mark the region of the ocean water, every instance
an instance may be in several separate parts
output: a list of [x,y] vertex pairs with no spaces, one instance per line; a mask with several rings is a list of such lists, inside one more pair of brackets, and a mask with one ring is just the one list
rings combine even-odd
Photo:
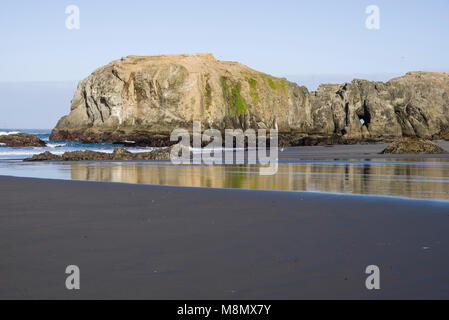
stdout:
[[[24,159],[43,152],[48,151],[52,152],[54,154],[61,155],[65,152],[69,151],[88,150],[111,153],[116,147],[122,147],[122,146],[109,143],[89,144],[85,144],[80,142],[66,141],[49,141],[51,130],[47,129],[0,129],[0,135],[22,132],[25,133],[34,134],[47,143],[47,147],[25,147],[21,148],[15,147],[10,147],[0,144],[0,159]],[[125,147],[131,152],[147,152],[152,150],[155,148]]]

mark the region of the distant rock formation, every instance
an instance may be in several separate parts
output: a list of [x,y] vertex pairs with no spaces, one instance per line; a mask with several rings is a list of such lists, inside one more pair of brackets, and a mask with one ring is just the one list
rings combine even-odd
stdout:
[[150,152],[132,153],[122,148],[117,148],[111,153],[107,153],[92,151],[91,150],[79,151],[66,152],[61,156],[53,154],[47,151],[41,154],[33,155],[33,157],[24,159],[24,161],[98,161],[116,161],[139,160],[169,160],[172,148],[167,148],[157,149]]
[[413,138],[402,138],[397,140],[393,142],[385,149],[380,153],[385,154],[442,154],[448,152],[435,144],[431,141],[415,137]]
[[212,54],[168,55],[148,57],[127,56],[98,69],[80,83],[72,101],[70,114],[60,120],[50,136],[51,140],[71,140],[89,142],[112,141],[132,141],[139,145],[170,146],[169,135],[174,128],[184,128],[191,131],[193,121],[202,121],[204,131],[209,128],[223,129],[266,129],[275,128],[279,129],[280,145],[284,146],[384,141],[390,141],[403,136],[415,136],[432,139],[440,138],[449,139],[449,73],[412,72],[384,83],[356,79],[350,83],[321,85],[317,91],[310,92],[294,83],[256,71],[236,62],[217,61]]
[[7,145],[5,146],[14,147],[45,147],[46,143],[34,135],[25,133],[12,133],[10,134],[4,134],[0,135],[0,143]]

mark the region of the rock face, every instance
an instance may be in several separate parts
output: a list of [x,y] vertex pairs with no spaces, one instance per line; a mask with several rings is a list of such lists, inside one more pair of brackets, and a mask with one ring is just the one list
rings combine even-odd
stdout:
[[149,57],[128,56],[98,69],[80,83],[72,101],[70,114],[62,118],[52,132],[51,140],[72,140],[88,142],[113,141],[132,141],[139,145],[161,146],[170,144],[169,136],[173,129],[182,127],[192,132],[192,121],[201,121],[203,130],[210,128],[221,129],[279,129],[280,145],[293,145],[327,143],[344,143],[389,140],[404,136],[417,136],[425,138],[449,138],[449,73],[413,72],[384,83],[353,79],[351,83],[321,85],[317,91],[311,92],[297,84],[256,71],[236,62],[217,61],[211,54],[169,55]]
[[14,147],[45,147],[46,143],[38,138],[37,136],[31,134],[21,133],[16,133],[12,134],[0,135],[0,143],[7,145],[5,146]]
[[43,153],[35,155],[30,158],[24,159],[24,161],[109,161],[143,160],[169,160],[172,147],[169,148],[157,149],[150,152],[136,153],[132,153],[122,148],[118,148],[114,149],[113,153],[106,153],[91,151],[90,150],[82,151],[65,152],[62,156],[55,155],[47,151]]
[[432,142],[428,140],[417,138],[402,138],[395,141],[389,145],[386,149],[382,151],[382,154],[438,154],[447,153],[446,151],[437,145]]

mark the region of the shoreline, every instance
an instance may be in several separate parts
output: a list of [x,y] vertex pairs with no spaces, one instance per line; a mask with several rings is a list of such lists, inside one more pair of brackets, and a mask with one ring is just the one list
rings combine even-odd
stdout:
[[[306,299],[449,299],[449,256],[449,204],[443,202],[316,193],[177,187],[20,178],[0,176],[0,232],[2,256],[0,260],[0,299]],[[79,265],[81,272],[81,290],[75,292],[64,289],[65,267],[72,264]],[[366,265],[377,264],[381,270],[381,291],[368,291],[364,286]]]
[[[380,152],[386,148],[390,143],[357,144],[349,145],[340,144],[321,146],[309,146],[287,147],[279,147],[279,161],[298,160],[312,160],[327,159],[331,160],[338,159],[389,159],[393,158],[404,159],[447,158],[449,158],[449,141],[443,141],[439,140],[433,142],[448,152],[445,154],[381,154]],[[6,158],[1,160],[22,160],[25,158]],[[28,153],[27,157],[31,157],[33,155]],[[39,150],[35,154],[41,153]],[[116,160],[120,162],[125,160]],[[53,152],[57,151],[56,148]]]

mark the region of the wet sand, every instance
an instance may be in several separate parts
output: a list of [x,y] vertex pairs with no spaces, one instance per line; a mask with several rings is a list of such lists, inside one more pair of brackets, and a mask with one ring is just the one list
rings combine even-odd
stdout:
[[[449,299],[449,203],[394,198],[287,192],[189,188],[5,177],[0,178],[0,299],[222,299],[406,299]],[[65,287],[65,267],[74,264],[81,269],[81,291],[68,291]],[[365,287],[365,267],[372,264],[380,266],[381,290],[369,292]]]

